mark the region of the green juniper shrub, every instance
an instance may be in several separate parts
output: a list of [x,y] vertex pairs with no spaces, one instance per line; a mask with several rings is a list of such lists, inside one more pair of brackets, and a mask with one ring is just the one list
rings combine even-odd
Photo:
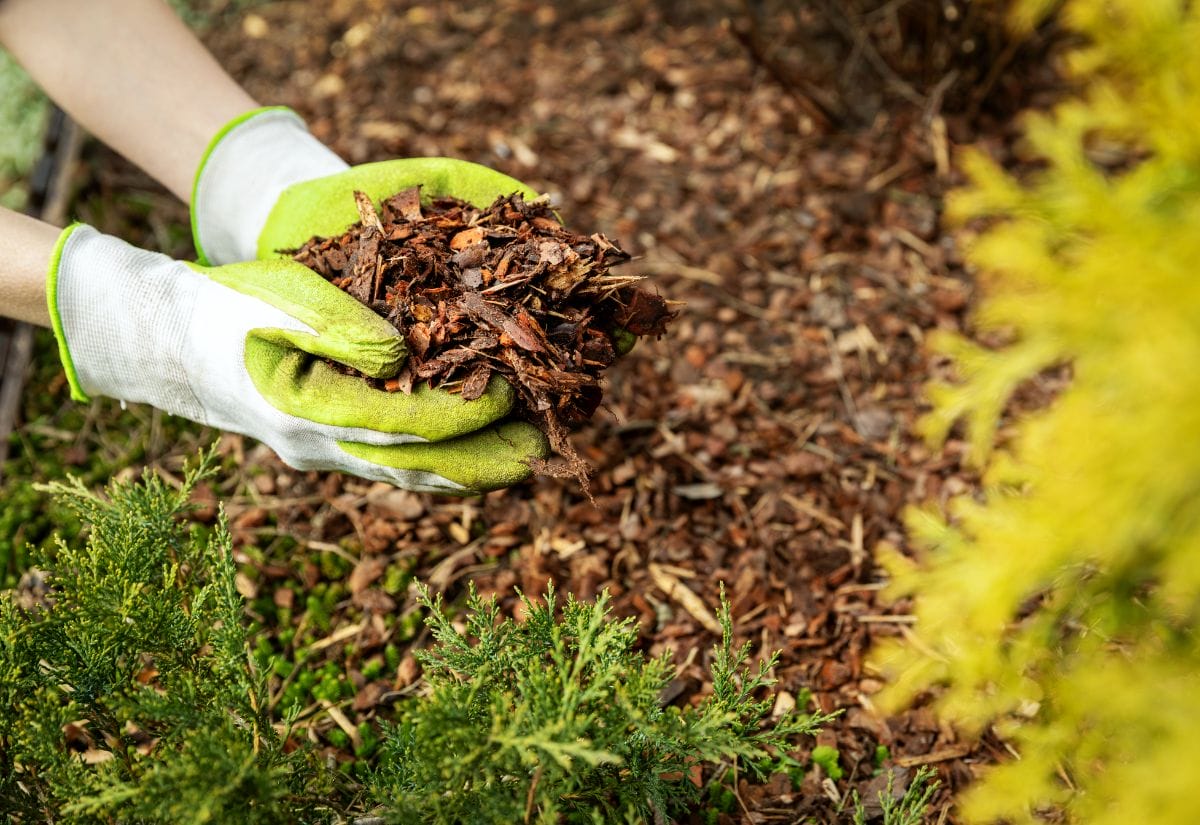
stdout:
[[527,615],[523,623],[501,618],[494,598],[484,600],[471,590],[461,632],[445,613],[440,598],[419,590],[437,646],[417,655],[432,693],[423,701],[410,705],[399,724],[387,731],[374,789],[377,801],[390,809],[397,822],[477,823],[657,821],[683,812],[701,796],[687,774],[697,764],[737,760],[751,771],[773,751],[787,749],[794,736],[815,733],[831,716],[789,715],[763,728],[773,702],[753,696],[772,681],[766,676],[776,659],[746,669],[749,646],[733,649],[729,606],[722,593],[722,642],[714,648],[712,667],[713,694],[695,708],[664,707],[658,698],[675,673],[665,656],[649,660],[634,650],[638,627],[630,620],[612,620],[607,592],[588,605],[568,595],[560,607],[552,586],[540,603],[520,595]]
[[[49,491],[72,507],[91,529],[86,542],[76,547],[60,541],[52,551],[35,551],[34,562],[45,571],[50,590],[42,603],[22,604],[0,597],[0,742],[0,812],[14,822],[228,822],[257,823],[328,820],[317,800],[325,795],[319,768],[300,750],[289,756],[266,711],[265,676],[252,668],[224,519],[206,540],[193,534],[182,518],[193,487],[213,466],[211,452],[176,491],[151,473],[139,483],[111,483],[101,498],[78,482],[50,485]],[[296,805],[307,793],[310,804]]]
[[[91,407],[69,403],[55,338],[49,329],[35,331],[33,361],[27,386],[43,389],[23,395],[20,418],[26,424],[9,434],[9,458],[0,469],[0,589],[17,586],[21,576],[33,564],[29,547],[52,547],[55,534],[70,542],[78,536],[82,526],[75,511],[40,484],[63,478],[69,472],[89,486],[101,485],[114,475],[153,457],[161,458],[164,450],[154,444],[171,444],[173,454],[188,453],[210,440],[211,430],[134,404],[125,409],[114,399],[98,399]],[[0,113],[4,109],[2,81],[0,77]]]
[[[353,761],[336,764],[298,736],[288,736],[307,695],[343,702],[352,686],[335,663],[306,665],[301,649],[288,661],[247,622],[223,514],[211,530],[185,520],[192,489],[216,466],[211,451],[176,489],[149,472],[138,482],[113,482],[98,496],[78,480],[45,488],[77,513],[87,538],[31,551],[48,590],[0,594],[0,788],[0,816],[10,822],[153,823],[320,823],[372,818],[401,822],[641,822],[672,817],[698,806],[729,810],[729,793],[700,793],[688,772],[702,763],[719,763],[755,775],[785,761],[794,736],[813,733],[829,716],[790,715],[768,725],[773,698],[765,693],[774,659],[746,668],[749,645],[734,649],[729,604],[722,598],[723,639],[711,656],[713,693],[697,707],[664,707],[659,698],[675,671],[664,657],[649,660],[635,649],[636,624],[611,618],[607,594],[589,604],[547,592],[544,604],[525,599],[526,621],[501,620],[496,602],[470,594],[461,634],[426,589],[419,592],[437,645],[420,656],[430,691],[397,707],[399,722],[380,731],[361,724]],[[274,715],[269,710],[267,683],[274,675],[285,681]],[[395,668],[401,651],[389,644],[376,667]],[[345,751],[351,738],[335,727],[325,739]]]

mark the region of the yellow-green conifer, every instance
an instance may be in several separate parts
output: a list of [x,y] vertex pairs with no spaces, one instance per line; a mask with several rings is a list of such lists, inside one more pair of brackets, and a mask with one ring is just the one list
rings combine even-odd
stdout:
[[[933,345],[956,360],[960,383],[933,385],[925,433],[936,442],[962,421],[975,459],[984,467],[985,495],[954,502],[948,512],[924,510],[910,515],[911,534],[925,551],[918,564],[888,553],[894,594],[915,593],[920,645],[897,644],[879,651],[877,662],[894,680],[887,699],[896,705],[937,684],[941,711],[975,731],[994,719],[1021,757],[991,770],[961,801],[970,821],[1033,821],[1040,807],[1062,807],[1079,823],[1200,823],[1200,796],[1192,788],[1200,758],[1200,647],[1196,635],[1200,606],[1200,4],[1183,0],[1068,0],[1059,13],[1084,41],[1068,62],[1084,91],[1047,114],[1029,115],[1024,133],[1046,166],[1018,180],[978,153],[966,158],[972,184],[947,204],[952,218],[998,218],[972,245],[971,258],[982,274],[976,326],[1011,336],[1012,345],[992,350],[960,337],[942,336]],[[1070,386],[1041,412],[1017,422],[1014,436],[993,453],[997,422],[1014,388],[1048,366],[1070,363]],[[1029,21],[1044,2],[1026,0],[1017,7]]]

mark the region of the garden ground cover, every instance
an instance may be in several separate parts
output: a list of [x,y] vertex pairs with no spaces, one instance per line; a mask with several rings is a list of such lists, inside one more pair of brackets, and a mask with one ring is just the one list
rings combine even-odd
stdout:
[[[929,330],[963,328],[973,289],[956,241],[940,224],[941,196],[959,181],[953,147],[980,142],[1002,161],[1016,163],[1010,116],[1054,84],[1026,63],[1013,82],[1005,76],[958,84],[951,61],[931,73],[909,65],[905,50],[855,46],[854,32],[869,32],[884,46],[894,21],[883,15],[854,18],[766,4],[757,11],[663,3],[537,5],[518,1],[450,7],[343,0],[327,4],[273,3],[217,18],[205,38],[228,69],[264,102],[289,104],[350,163],[417,155],[451,155],[491,165],[555,197],[569,226],[604,232],[637,257],[626,270],[649,275],[665,297],[687,303],[666,337],[642,343],[610,370],[604,405],[573,442],[593,467],[593,505],[574,482],[544,478],[476,500],[433,498],[334,474],[293,472],[263,446],[234,435],[219,436],[226,471],[204,493],[197,519],[213,521],[220,500],[229,512],[260,661],[275,670],[273,703],[300,706],[301,732],[349,765],[371,754],[373,721],[422,686],[413,651],[427,643],[411,583],[415,578],[454,598],[469,581],[515,610],[514,586],[539,594],[548,580],[584,599],[608,588],[618,615],[638,618],[646,651],[674,650],[680,670],[671,701],[691,703],[703,695],[720,581],[728,587],[739,636],[783,655],[776,670],[781,709],[809,688],[821,710],[845,709],[840,719],[794,754],[805,768],[755,787],[738,780],[729,819],[750,822],[841,821],[839,800],[855,788],[870,802],[892,767],[900,776],[931,763],[944,781],[932,817],[948,812],[949,794],[1006,751],[994,734],[966,743],[922,706],[889,718],[871,700],[883,685],[864,663],[873,638],[908,634],[905,604],[881,605],[873,549],[881,540],[907,547],[900,516],[906,504],[944,500],[975,485],[956,439],[935,455],[913,434],[923,383],[942,369],[921,347]],[[138,408],[71,407],[50,346],[44,346],[10,475],[36,509],[24,480],[78,467],[94,478],[148,464],[170,474],[214,434]],[[144,246],[188,256],[186,208],[99,146],[90,148],[81,172],[77,217]],[[811,765],[810,750],[835,747],[840,778]],[[34,518],[20,536],[37,540],[48,527]],[[1051,386],[1047,382],[1019,402],[1033,405]]]

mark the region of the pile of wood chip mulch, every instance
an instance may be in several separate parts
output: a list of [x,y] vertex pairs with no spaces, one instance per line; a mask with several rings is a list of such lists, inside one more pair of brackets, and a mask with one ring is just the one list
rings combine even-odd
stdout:
[[423,210],[418,186],[384,199],[379,215],[368,195],[353,192],[360,220],[337,238],[312,237],[291,256],[376,311],[404,335],[409,353],[399,375],[381,383],[386,390],[409,393],[420,381],[474,401],[482,396],[493,376],[502,376],[517,392],[516,414],[539,424],[565,464],[556,466],[537,459],[535,467],[546,474],[576,479],[587,494],[589,467],[568,440],[567,427],[590,420],[601,400],[600,376],[637,337],[661,337],[676,313],[663,297],[636,286],[644,277],[610,272],[610,267],[629,261],[629,256],[601,234],[580,235],[563,228],[546,201],[527,203],[519,193],[504,195],[484,209],[451,197],[436,198]]

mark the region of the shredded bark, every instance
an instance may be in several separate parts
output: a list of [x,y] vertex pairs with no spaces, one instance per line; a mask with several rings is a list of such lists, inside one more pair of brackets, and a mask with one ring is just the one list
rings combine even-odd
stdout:
[[[602,400],[601,375],[618,357],[620,334],[660,337],[677,313],[665,298],[636,286],[643,277],[609,272],[631,256],[601,234],[582,236],[563,227],[545,200],[527,202],[519,193],[499,198],[485,210],[455,198],[436,198],[424,208],[415,186],[383,201],[378,215],[368,195],[353,193],[361,221],[336,238],[313,238],[288,254],[379,313],[404,334],[410,352],[400,376],[380,384],[389,391],[409,392],[420,380],[475,401],[483,394],[493,374],[502,376],[516,388],[520,400],[518,414],[540,425],[566,464],[565,475],[576,478],[587,489],[588,466],[571,445],[567,429],[590,419]],[[537,471],[559,476],[565,473],[546,462],[536,462]]]

